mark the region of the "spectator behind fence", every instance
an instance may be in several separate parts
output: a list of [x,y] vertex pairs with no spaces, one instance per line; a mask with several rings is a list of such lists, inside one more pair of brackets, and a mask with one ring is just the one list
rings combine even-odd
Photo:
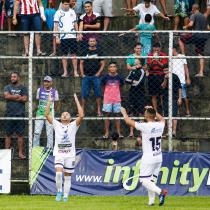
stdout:
[[38,108],[36,114],[36,118],[42,118],[35,121],[34,135],[33,142],[33,146],[40,146],[40,136],[44,125],[45,123],[46,128],[47,140],[47,144],[46,146],[50,148],[53,148],[53,126],[50,124],[48,122],[45,118],[44,120],[45,115],[45,111],[48,100],[49,94],[50,94],[52,99],[51,103],[50,112],[51,116],[54,117],[54,112],[56,107],[57,107],[55,103],[60,100],[59,99],[58,92],[55,88],[51,87],[53,86],[53,81],[51,77],[49,76],[45,76],[44,79],[44,85],[37,89],[36,99],[39,100]]
[[[144,3],[141,3],[137,5],[137,6],[132,9],[133,10],[139,14],[140,18],[139,23],[142,24],[140,23],[145,23],[145,16],[146,14],[150,14],[152,17],[152,22],[151,20],[150,24],[154,24],[154,15],[158,15],[163,18],[167,20],[171,20],[168,17],[163,15],[164,14],[160,12],[156,6],[151,3],[151,0],[144,0]],[[127,10],[129,11],[128,8]]]
[[[131,85],[131,86],[129,90],[129,114],[134,116],[139,115],[144,113],[145,97],[145,89],[144,85],[145,81],[145,72],[143,68],[145,68],[144,63],[144,59],[138,58],[137,59],[137,55],[140,58],[141,54],[142,47],[140,43],[136,43],[133,54],[129,54],[129,58],[126,60],[127,68],[130,74],[126,77],[125,82]],[[134,137],[134,131],[133,127],[130,127],[130,130],[129,137],[132,138]]]
[[[47,28],[49,31],[53,31],[54,27],[54,17],[56,12],[55,8],[55,4],[54,0],[49,0],[47,6],[44,11],[45,11],[46,23]],[[53,40],[53,52],[49,55],[51,56],[55,56],[56,54],[56,38],[53,34],[52,38]],[[51,34],[48,35],[51,36]]]
[[[63,56],[67,56],[70,52],[70,56],[74,57],[72,60],[72,64],[75,78],[76,77],[80,76],[79,75],[77,71],[77,59],[76,57],[78,46],[75,33],[70,33],[73,32],[78,31],[78,27],[76,13],[70,7],[70,5],[69,0],[62,0],[62,9],[58,10],[57,11],[54,18],[54,31],[65,32],[64,34],[56,35],[56,42],[57,44],[61,44],[61,50],[63,54]],[[63,57],[62,62],[64,73],[60,76],[63,77],[69,77],[68,71],[67,68],[68,66],[67,59]]]
[[[152,48],[152,41],[153,33],[149,33],[141,32],[140,35],[140,42],[142,45],[142,55],[145,56],[149,54],[151,52]],[[152,20],[152,16],[150,14],[146,14],[145,17],[145,23],[143,23],[136,25],[136,27],[130,30],[133,31],[141,30],[144,31],[154,31],[156,30],[155,26],[150,24],[151,20]]]
[[104,16],[104,23],[103,30],[106,31],[107,31],[110,23],[110,18],[113,17],[113,13],[112,0],[93,0],[93,11],[100,14],[100,16]]
[[88,41],[89,46],[87,50],[85,52],[84,51],[82,56],[88,58],[86,59],[81,59],[80,62],[80,69],[82,80],[82,105],[83,111],[85,107],[85,103],[89,96],[91,86],[92,86],[93,83],[95,97],[96,97],[97,110],[97,114],[98,116],[102,116],[101,109],[101,88],[100,77],[105,65],[105,61],[102,59],[96,58],[99,56],[103,56],[102,55],[101,51],[97,48],[97,43],[96,38],[89,38],[89,43]]
[[183,18],[184,20],[184,25],[187,25],[189,22],[190,9],[190,5],[189,0],[176,0],[174,6],[174,13],[175,17],[174,22],[174,30],[177,30],[179,26],[180,20],[180,18]]
[[[191,34],[192,33],[185,33],[187,34],[182,34],[179,39],[179,44],[182,54],[185,54],[185,44],[194,44],[196,49],[195,48],[196,53],[200,56],[204,55],[204,49],[208,34],[199,33],[195,33]],[[199,6],[198,4],[194,4],[192,7],[192,13],[193,13],[190,17],[190,22],[182,28],[186,30],[187,30],[191,28],[194,30],[198,31],[202,31],[200,32],[207,30],[208,26],[207,18],[199,11]],[[199,70],[197,74],[194,76],[199,77],[203,77],[204,75],[204,70],[205,62],[204,58],[200,58],[199,61]]]
[[152,104],[153,108],[157,111],[157,97],[160,96],[161,102],[161,106],[162,104],[162,89],[161,85],[164,79],[165,73],[168,69],[167,70],[168,65],[168,61],[167,58],[161,58],[161,56],[165,56],[167,55],[161,51],[161,47],[159,43],[157,43],[153,45],[153,52],[147,55],[150,56],[160,56],[159,58],[148,58],[147,61],[148,66],[149,70],[148,82],[149,90],[149,95],[153,96],[152,97]]
[[[14,6],[14,0],[4,0],[5,4],[5,11],[7,19],[7,25],[8,31],[11,31],[12,29],[12,21]],[[10,35],[12,35],[11,33]]]
[[[98,13],[93,12],[92,2],[88,1],[84,4],[85,13],[79,17],[79,31],[96,31],[100,30],[101,25],[100,14]],[[79,37],[81,41],[82,46],[82,52],[83,50],[85,51],[88,47],[88,41],[90,37],[95,37],[98,43],[98,40],[99,34],[94,34],[90,33],[84,34],[85,33],[81,34],[80,33]]]
[[[16,0],[14,5],[13,24],[17,26],[17,14],[19,6],[20,6],[20,14],[21,30],[24,31],[32,31],[30,30],[36,31],[40,31],[42,30],[42,26],[41,19],[45,22],[46,18],[44,14],[44,9],[41,0],[35,0],[31,3],[30,1],[20,0]],[[46,55],[46,53],[41,52],[41,35],[38,33],[35,34],[35,39],[37,54],[37,56]],[[29,36],[28,34],[24,34],[24,52],[23,56],[28,56],[29,52]]]
[[[172,85],[173,83],[172,90],[172,116],[175,117],[177,116],[178,112],[178,105],[181,105],[182,101],[182,89],[181,84],[179,78],[176,74],[173,73],[172,76]],[[168,117],[169,109],[169,103],[168,86],[168,82],[169,76],[168,72],[165,76],[164,80],[162,84],[163,90],[163,104],[164,116],[167,117]],[[172,121],[172,134],[174,138],[176,138],[177,122],[176,118],[175,120],[174,118]]]
[[172,59],[172,69],[173,73],[177,75],[179,78],[181,84],[182,90],[182,100],[183,98],[185,102],[186,114],[187,117],[191,116],[190,112],[190,108],[189,101],[187,94],[187,86],[190,85],[191,81],[190,78],[189,71],[187,63],[187,60],[185,59],[183,54],[179,54],[178,51],[178,47],[179,46],[175,45],[173,47],[173,56],[176,56],[180,58],[181,59]]
[[[119,117],[121,105],[121,93],[120,88],[124,83],[124,81],[122,77],[118,74],[117,63],[112,61],[109,63],[108,70],[108,74],[102,77],[101,83],[104,88],[103,108],[103,112],[104,112],[106,117],[110,117],[112,113],[113,115],[117,117],[118,116]],[[105,133],[103,137],[104,140],[108,139],[109,137],[110,120],[106,118],[105,123]],[[120,124],[120,120],[115,120],[115,124],[118,135],[119,133],[119,138],[123,139],[123,135],[121,133]]]
[[[166,2],[166,0],[159,0],[160,6],[161,4],[162,10],[164,15],[167,16]],[[156,5],[157,1],[155,0],[151,0],[151,3],[155,5]],[[144,2],[144,0],[140,0],[140,3]]]
[[[27,102],[28,98],[27,88],[21,84],[20,83],[20,76],[18,72],[12,72],[10,76],[10,82],[12,83],[4,87],[4,97],[6,101],[6,108],[5,117],[17,117],[15,118],[21,117],[25,117],[25,103]],[[11,148],[11,139],[13,134],[16,133],[18,140],[18,145],[19,155],[18,155],[20,159],[25,159],[26,157],[24,154],[24,137],[25,121],[23,120],[6,120],[5,123],[5,130],[6,134],[5,141],[5,149],[7,149]]]

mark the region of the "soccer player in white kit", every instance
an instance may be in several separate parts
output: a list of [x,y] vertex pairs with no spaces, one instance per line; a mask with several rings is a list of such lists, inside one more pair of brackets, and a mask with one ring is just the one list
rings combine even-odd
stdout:
[[[156,184],[157,179],[162,163],[161,141],[163,132],[164,131],[165,121],[163,117],[158,113],[154,109],[154,108],[150,106],[146,106],[144,115],[146,122],[136,122],[130,118],[128,116],[125,108],[121,107],[121,112],[123,116],[125,121],[128,125],[133,127],[142,132],[142,150],[143,154],[141,160],[140,169],[140,173],[139,177],[142,184],[148,191],[149,201],[148,205],[153,207],[155,200],[155,194],[159,194],[159,204],[161,207],[164,203],[165,197],[167,195],[167,191],[159,188]],[[157,118],[157,121],[154,119]]]
[[[75,145],[75,139],[76,133],[79,127],[84,116],[83,110],[80,104],[76,94],[74,94],[74,97],[76,104],[78,112],[78,116],[75,120],[71,122],[71,115],[67,112],[63,112],[61,115],[61,122],[60,122],[53,118],[50,114],[50,105],[52,100],[51,96],[49,96],[47,105],[45,115],[49,123],[52,124],[55,131],[55,143],[53,152],[53,156],[55,156],[55,162],[56,177],[55,177],[57,192],[56,197],[56,201],[61,201],[63,195],[63,201],[66,202],[68,201],[68,197],[71,186],[71,176],[74,171],[75,165],[75,158],[76,154]],[[63,179],[63,172],[64,174],[64,188],[62,191]]]

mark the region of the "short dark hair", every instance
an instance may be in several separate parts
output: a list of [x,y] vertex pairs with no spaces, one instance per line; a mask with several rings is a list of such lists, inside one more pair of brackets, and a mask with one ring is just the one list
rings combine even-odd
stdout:
[[110,61],[108,66],[112,65],[113,64],[117,66],[117,62],[113,61]]
[[152,18],[151,14],[146,14],[145,17],[145,22],[150,23],[152,19]]
[[152,1],[150,0],[144,0],[144,2],[149,3]]
[[154,108],[150,108],[146,109],[147,114],[151,115],[150,116],[150,117],[155,118],[156,116],[156,112]]
[[10,77],[13,75],[11,74],[15,74],[19,77],[20,77],[20,73],[16,71],[14,71],[10,73]]
[[144,46],[139,42],[137,42],[136,44],[135,42],[134,49],[135,47],[140,45],[142,47]]
[[157,42],[153,44],[153,49],[154,47],[157,48],[161,48],[161,46],[159,42]]
[[113,141],[117,141],[119,138],[119,134],[117,132],[113,132],[111,136],[111,137]]
[[69,0],[62,0],[62,3],[69,3]]
[[92,2],[91,1],[87,1],[83,4],[85,5],[86,4],[90,4],[92,7]]

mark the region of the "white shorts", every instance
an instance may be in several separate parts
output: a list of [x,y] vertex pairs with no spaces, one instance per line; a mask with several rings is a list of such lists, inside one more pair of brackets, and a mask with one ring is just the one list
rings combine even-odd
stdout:
[[67,157],[63,158],[64,157],[55,157],[54,164],[56,169],[57,168],[63,168],[63,171],[69,173],[73,173],[75,168],[75,158],[71,158]]
[[100,14],[102,16],[109,17],[113,17],[112,8],[112,0],[94,0],[93,3],[93,11]]
[[158,175],[159,174],[162,163],[163,162],[151,163],[144,163],[143,160],[140,164],[140,172],[139,179],[141,183],[142,181],[142,179],[148,179],[152,180],[157,179]]

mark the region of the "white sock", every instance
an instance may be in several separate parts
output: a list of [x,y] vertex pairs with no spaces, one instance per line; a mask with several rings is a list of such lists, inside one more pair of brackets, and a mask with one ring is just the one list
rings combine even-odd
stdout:
[[145,179],[142,181],[142,185],[147,189],[153,192],[158,194],[159,196],[161,192],[161,189],[155,185],[155,183],[147,179]]
[[57,192],[62,192],[62,172],[56,172],[56,177],[55,178],[56,184]]
[[71,176],[64,176],[64,197],[68,197],[70,191],[71,185]]
[[[149,205],[154,204],[155,200],[155,192],[153,192],[150,190],[148,190],[149,204],[148,202]],[[157,180],[156,176],[153,176],[153,180],[150,180],[156,184]]]
[[155,192],[152,191],[148,189],[148,191],[149,203],[148,204],[150,205],[155,203]]

